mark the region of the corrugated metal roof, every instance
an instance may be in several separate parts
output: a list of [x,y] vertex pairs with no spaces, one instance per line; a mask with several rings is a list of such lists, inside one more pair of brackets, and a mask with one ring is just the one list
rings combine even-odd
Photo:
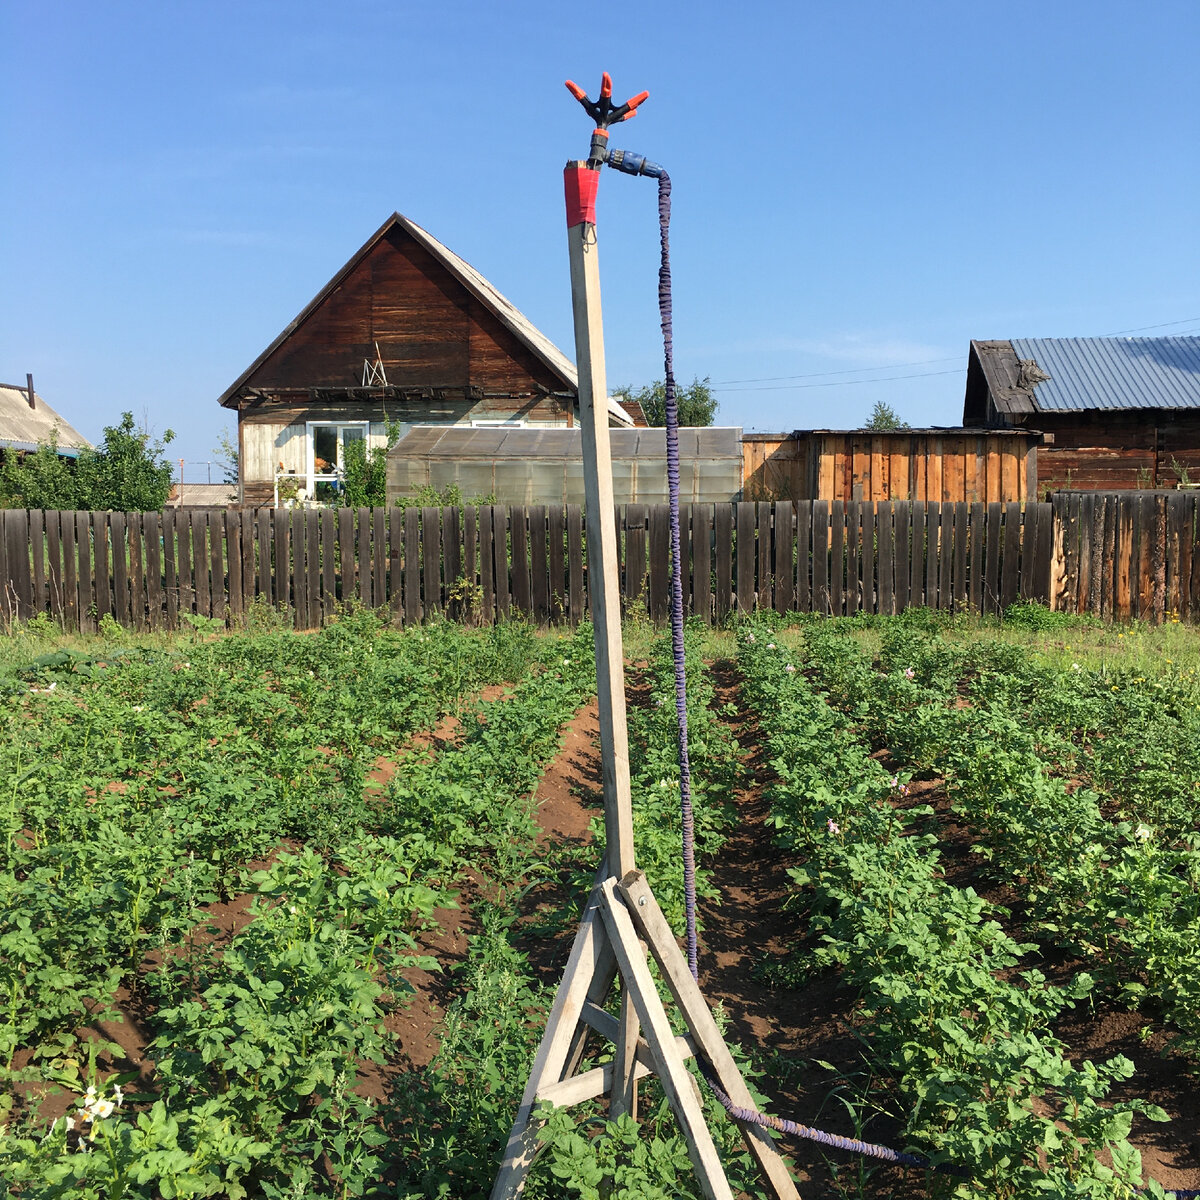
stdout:
[[1200,337],[1162,337],[1158,338],[1098,338],[1012,339],[1012,346],[1018,360],[1033,360],[1050,378],[1033,384],[1034,402],[1038,411],[1059,411],[1200,408]]
[[28,394],[25,387],[0,384],[0,445],[24,451],[36,450],[38,443],[47,443],[56,429],[60,451],[67,457],[76,457],[81,449],[91,448],[92,444],[58,414],[35,392],[35,408],[28,405]]

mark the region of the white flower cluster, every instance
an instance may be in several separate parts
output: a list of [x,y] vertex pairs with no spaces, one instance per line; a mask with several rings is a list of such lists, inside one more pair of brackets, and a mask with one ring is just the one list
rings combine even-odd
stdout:
[[120,1085],[114,1085],[111,1098],[99,1095],[95,1086],[89,1086],[82,1099],[80,1107],[74,1114],[65,1119],[65,1127],[68,1132],[78,1129],[81,1142],[90,1142],[94,1122],[106,1119],[122,1106],[124,1097]]

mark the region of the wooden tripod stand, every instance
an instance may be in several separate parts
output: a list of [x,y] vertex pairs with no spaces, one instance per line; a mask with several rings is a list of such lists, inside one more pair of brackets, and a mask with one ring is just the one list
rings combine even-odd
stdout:
[[[611,1117],[636,1113],[637,1081],[650,1073],[657,1075],[684,1136],[695,1172],[707,1200],[732,1200],[732,1194],[704,1116],[699,1091],[684,1061],[697,1052],[709,1063],[720,1086],[739,1107],[753,1108],[752,1098],[646,880],[635,867],[614,502],[595,225],[588,212],[575,222],[568,202],[568,230],[583,447],[591,612],[594,620],[607,854],[590,896],[491,1193],[491,1200],[519,1197],[540,1141],[535,1109],[543,1100],[563,1107],[607,1095]],[[799,1200],[795,1186],[768,1132],[754,1123],[738,1123],[775,1200]],[[690,1034],[676,1039],[649,969],[646,948],[655,959]],[[578,1075],[587,1035],[594,1031],[615,1044],[612,1062]],[[567,195],[578,194],[581,172],[595,172],[599,166],[578,162],[567,164]],[[602,1006],[617,979],[621,988],[620,1016],[614,1019]],[[593,198],[596,181],[587,180]]]

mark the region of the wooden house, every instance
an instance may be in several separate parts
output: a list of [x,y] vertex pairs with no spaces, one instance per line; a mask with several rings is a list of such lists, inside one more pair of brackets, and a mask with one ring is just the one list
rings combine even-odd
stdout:
[[1038,453],[1038,493],[1066,489],[1094,490],[1178,487],[1200,483],[1200,337],[1100,338],[1022,339],[971,342],[963,419],[965,425],[1017,429],[1035,427],[1043,432],[1044,442]]
[[[302,486],[310,499],[332,499],[337,493],[346,445],[365,440],[368,449],[386,444],[388,423],[398,424],[401,435],[417,424],[563,427],[572,425],[578,389],[574,364],[479,273],[414,222],[397,213],[392,215],[220,398],[221,405],[237,411],[241,503],[269,506],[279,498],[281,477],[290,495]],[[609,418],[614,425],[632,425],[635,419],[613,400]]]

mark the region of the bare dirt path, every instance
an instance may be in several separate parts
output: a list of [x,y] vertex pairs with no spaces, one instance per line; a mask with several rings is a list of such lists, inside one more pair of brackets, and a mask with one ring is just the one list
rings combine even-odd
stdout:
[[[462,990],[453,968],[466,961],[469,939],[479,926],[471,912],[473,902],[480,898],[481,879],[472,875],[461,889],[456,909],[439,909],[433,916],[438,925],[420,938],[419,952],[435,956],[443,969],[437,973],[413,967],[402,974],[415,991],[409,1004],[389,1017],[386,1026],[398,1035],[400,1056],[396,1066],[379,1075],[391,1076],[402,1070],[426,1066],[432,1061],[440,1043],[439,1033],[446,1009]],[[562,731],[562,749],[540,779],[534,798],[543,847],[585,845],[589,839],[588,826],[594,810],[585,800],[599,789],[598,712],[595,701],[579,710]],[[530,938],[527,948],[536,971],[552,986],[562,968],[557,942]],[[526,897],[525,909],[533,917],[553,904],[558,881],[550,878],[544,888],[536,889]]]
[[[768,1099],[764,1107],[772,1114],[847,1137],[863,1137],[892,1143],[897,1124],[884,1116],[865,1130],[856,1129],[843,1104],[829,1094],[840,1081],[849,1091],[866,1082],[864,1059],[849,1016],[850,998],[831,976],[817,977],[802,987],[770,987],[756,979],[756,969],[766,958],[777,962],[804,940],[803,915],[786,904],[792,889],[787,855],[774,845],[763,788],[773,776],[763,754],[754,717],[740,711],[737,666],[721,659],[712,668],[719,708],[731,702],[739,713],[728,720],[750,774],[750,784],[733,798],[740,818],[717,859],[706,865],[720,898],[701,902],[701,985],[710,1003],[722,1005],[728,1019],[727,1038],[743,1047],[764,1070],[755,1083]],[[789,1136],[779,1144],[796,1169],[804,1200],[823,1200],[847,1194],[831,1184],[826,1158],[838,1165],[844,1179],[858,1178],[858,1161],[848,1153],[823,1149],[812,1141]],[[862,1195],[896,1197],[921,1195],[913,1186],[914,1173],[876,1166]]]

